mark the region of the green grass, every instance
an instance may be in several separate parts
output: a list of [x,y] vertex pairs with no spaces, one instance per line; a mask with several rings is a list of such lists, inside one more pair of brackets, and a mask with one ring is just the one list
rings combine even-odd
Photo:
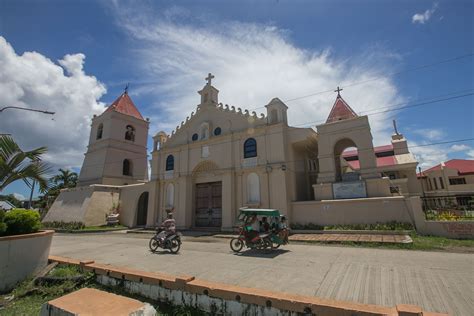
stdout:
[[[34,285],[31,279],[20,283],[11,293],[4,295],[0,295],[0,307],[3,304],[6,306],[0,308],[0,316],[35,315],[39,315],[41,307],[44,303],[84,287],[94,288],[146,302],[154,306],[159,315],[187,316],[202,315],[209,315],[204,312],[188,306],[174,306],[149,300],[140,296],[127,293],[121,286],[109,287],[96,283],[93,273],[82,273],[77,266],[59,265],[49,273],[50,276],[61,277],[74,276],[80,274],[85,276],[85,281],[81,284],[77,284],[72,281],[65,281],[59,284],[49,285]],[[13,300],[5,303],[4,298],[13,295]]]
[[63,278],[66,277],[70,277],[80,275],[82,274],[78,266],[66,265],[60,265],[53,269],[49,274],[50,276]]

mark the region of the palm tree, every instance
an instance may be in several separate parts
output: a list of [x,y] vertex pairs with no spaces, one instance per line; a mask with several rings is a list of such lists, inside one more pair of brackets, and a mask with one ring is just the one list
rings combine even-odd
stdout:
[[9,136],[0,136],[0,192],[13,182],[19,180],[23,180],[31,188],[33,180],[39,183],[41,190],[45,190],[49,184],[45,177],[49,170],[49,168],[47,164],[41,161],[41,156],[47,152],[47,147],[42,147],[29,151],[25,151],[21,150],[18,144]]
[[78,177],[77,173],[73,172],[69,170],[59,169],[59,174],[51,178],[50,181],[54,184],[54,188],[58,189],[67,188],[71,188],[75,187],[77,183]]

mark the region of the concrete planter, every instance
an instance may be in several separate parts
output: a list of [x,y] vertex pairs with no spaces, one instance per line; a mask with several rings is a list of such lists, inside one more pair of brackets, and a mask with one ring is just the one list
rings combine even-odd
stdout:
[[16,284],[46,266],[48,259],[52,239],[54,232],[49,230],[30,234],[19,235],[0,237],[0,293],[8,292],[13,289]]

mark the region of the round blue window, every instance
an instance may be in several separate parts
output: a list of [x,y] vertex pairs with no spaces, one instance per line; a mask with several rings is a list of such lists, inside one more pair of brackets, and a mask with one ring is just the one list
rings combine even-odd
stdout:
[[198,140],[198,134],[196,133],[192,135],[192,141],[194,141]]
[[222,128],[218,127],[216,129],[215,127],[214,134],[215,135],[217,136],[221,134],[221,129]]

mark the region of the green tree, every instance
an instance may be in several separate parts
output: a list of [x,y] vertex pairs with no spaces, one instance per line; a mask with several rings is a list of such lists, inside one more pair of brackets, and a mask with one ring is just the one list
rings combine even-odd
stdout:
[[42,155],[46,153],[48,148],[42,147],[28,151],[23,151],[11,136],[0,136],[0,192],[10,184],[18,180],[23,180],[30,188],[33,181],[37,181],[40,187],[40,190],[46,190],[48,183],[47,179],[45,177],[49,170],[48,165],[42,161]]
[[0,200],[5,200],[9,202],[14,205],[14,206],[18,208],[22,207],[22,201],[18,200],[13,194],[10,194],[6,195],[0,195]]
[[78,178],[78,174],[74,172],[69,170],[59,169],[59,174],[54,176],[49,179],[49,187],[45,194],[39,197],[38,206],[42,209],[48,209],[53,202],[59,194],[61,189],[68,188],[74,188],[77,184]]
[[50,181],[52,184],[52,188],[56,188],[59,190],[65,188],[72,188],[76,186],[77,184],[78,177],[77,173],[73,172],[69,170],[59,169],[59,174],[51,178]]

